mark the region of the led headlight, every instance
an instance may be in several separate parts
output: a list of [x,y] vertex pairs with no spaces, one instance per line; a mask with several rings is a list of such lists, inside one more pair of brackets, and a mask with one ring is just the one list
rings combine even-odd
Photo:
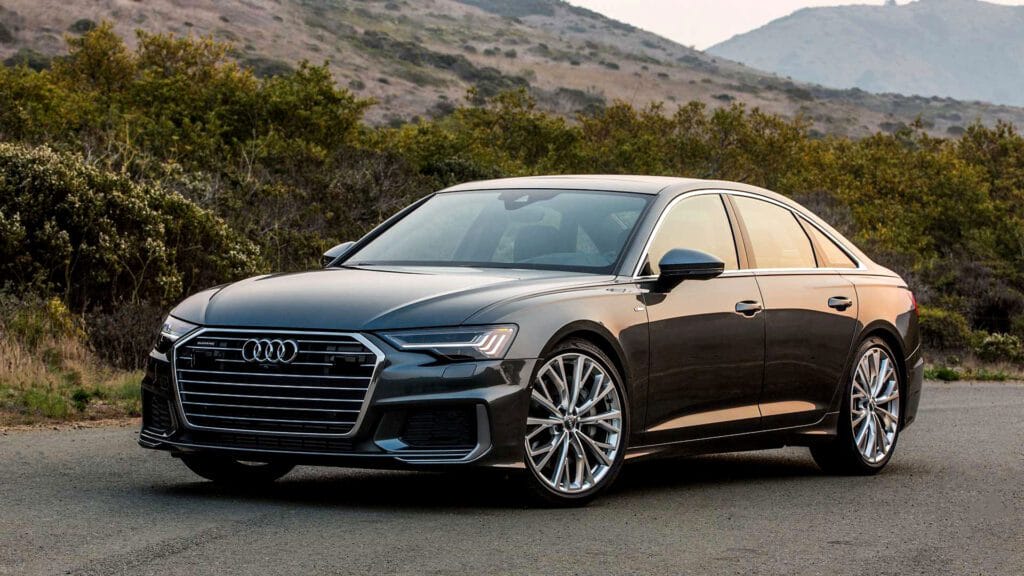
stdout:
[[387,332],[381,334],[389,343],[402,350],[427,352],[450,359],[457,360],[475,359],[479,360],[503,358],[513,342],[517,329],[515,325],[501,325],[499,326],[474,326]]
[[162,325],[156,345],[156,349],[161,352],[166,352],[174,342],[183,336],[193,331],[197,326],[171,316],[167,316]]

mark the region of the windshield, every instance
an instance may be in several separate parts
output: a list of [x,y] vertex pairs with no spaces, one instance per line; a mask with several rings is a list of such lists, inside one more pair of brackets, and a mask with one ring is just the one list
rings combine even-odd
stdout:
[[346,260],[345,265],[391,265],[460,266],[547,269],[601,273],[612,272],[626,243],[648,202],[648,196],[628,193],[553,190],[508,190],[448,193],[439,194],[429,199]]

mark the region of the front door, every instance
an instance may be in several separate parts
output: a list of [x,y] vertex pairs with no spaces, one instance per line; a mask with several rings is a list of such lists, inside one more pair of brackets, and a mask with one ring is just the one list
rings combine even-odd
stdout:
[[672,205],[655,233],[643,274],[651,276],[658,275],[657,263],[667,251],[677,248],[697,249],[715,256],[727,264],[725,275],[709,280],[686,280],[667,293],[649,292],[644,296],[649,316],[651,363],[647,403],[645,443],[652,444],[751,431],[759,427],[758,400],[762,385],[764,361],[764,315],[759,310],[761,298],[756,281],[752,274],[740,270],[733,230],[722,197],[716,193],[685,197]]

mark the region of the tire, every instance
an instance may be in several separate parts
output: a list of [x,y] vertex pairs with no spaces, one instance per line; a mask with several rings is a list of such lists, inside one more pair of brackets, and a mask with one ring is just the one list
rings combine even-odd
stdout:
[[629,410],[621,376],[607,356],[595,345],[583,339],[569,339],[559,344],[541,361],[530,385],[530,404],[524,441],[524,455],[526,492],[534,502],[549,506],[564,507],[585,505],[605,491],[613,484],[621,469],[626,451],[629,426]]
[[886,466],[895,451],[902,422],[902,398],[905,387],[902,375],[896,362],[900,361],[885,341],[877,337],[869,337],[859,345],[845,385],[836,438],[828,443],[811,447],[811,453],[818,466],[827,473],[849,475],[875,475]]
[[286,475],[294,468],[293,464],[284,462],[250,463],[239,461],[229,457],[206,454],[190,454],[181,456],[182,462],[197,475],[221,485],[236,487],[251,487],[269,484]]

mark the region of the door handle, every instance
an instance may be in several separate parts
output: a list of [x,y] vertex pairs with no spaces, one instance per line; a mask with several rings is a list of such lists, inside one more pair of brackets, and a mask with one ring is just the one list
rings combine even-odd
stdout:
[[736,313],[748,317],[752,317],[762,311],[763,307],[761,303],[753,300],[748,300],[736,303],[735,308]]
[[852,299],[845,297],[838,296],[836,297],[830,297],[828,300],[828,306],[839,311],[844,311],[849,308],[853,305]]

